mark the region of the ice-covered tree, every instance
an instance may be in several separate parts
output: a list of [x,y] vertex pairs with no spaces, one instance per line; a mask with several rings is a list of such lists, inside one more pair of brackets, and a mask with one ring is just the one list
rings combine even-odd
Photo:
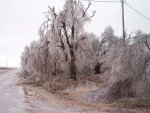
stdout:
[[66,60],[68,60],[69,64],[70,72],[70,78],[74,80],[76,80],[76,48],[79,42],[85,39],[87,37],[82,37],[82,34],[84,30],[84,25],[94,16],[95,12],[90,16],[87,13],[88,10],[91,5],[91,3],[88,4],[87,8],[84,8],[84,7],[80,1],[74,0],[67,0],[65,3],[63,10],[58,13],[56,13],[55,8],[50,8],[50,12],[53,24],[52,23],[52,28],[53,28],[55,32],[55,36],[58,38],[59,37],[58,41],[60,42],[60,45],[59,45],[64,52]]
[[27,45],[24,49],[24,51],[21,56],[21,65],[23,69],[26,69],[27,64],[29,55],[29,47]]
[[108,28],[107,26],[101,36],[101,41],[105,42],[109,47],[113,45],[118,43],[119,39],[119,38],[114,35],[114,31],[112,27],[110,26],[108,26]]
[[133,44],[137,43],[141,43],[145,44],[149,51],[150,49],[150,44],[149,46],[150,40],[150,34],[142,33],[142,31],[138,30],[136,31],[134,31],[130,33],[129,38],[130,40],[131,38],[131,43]]

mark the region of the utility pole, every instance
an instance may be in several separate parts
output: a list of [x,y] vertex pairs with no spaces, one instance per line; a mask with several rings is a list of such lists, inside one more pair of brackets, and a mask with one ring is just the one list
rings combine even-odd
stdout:
[[121,0],[122,10],[122,26],[123,34],[123,38],[122,36],[124,43],[125,41],[126,36],[125,32],[125,28],[124,15],[124,0]]
[[121,2],[122,10],[122,36],[124,43],[125,41],[126,36],[125,29],[125,23],[124,19],[125,21],[124,16],[124,0],[111,1],[107,1],[95,0],[84,0],[82,1],[86,1],[99,2],[104,2],[102,3],[107,2],[105,3],[110,2],[114,3],[117,2]]

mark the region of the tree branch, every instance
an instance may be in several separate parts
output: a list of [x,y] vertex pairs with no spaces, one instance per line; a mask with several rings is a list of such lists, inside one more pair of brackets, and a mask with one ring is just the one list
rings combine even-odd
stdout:
[[77,44],[86,55],[91,59],[93,58],[91,57],[93,56],[89,55],[89,51],[85,50],[81,45],[77,43]]
[[68,46],[71,47],[71,43],[70,45],[68,34],[67,35],[66,23],[62,22],[62,27],[63,27],[66,38]]
[[147,41],[144,42],[148,49],[150,50],[150,47]]
[[49,5],[48,7],[53,13],[56,19],[57,15],[55,11],[55,7],[51,8]]
[[92,3],[89,1],[89,3],[87,7],[83,13],[82,17],[83,19],[87,11],[88,10]]
[[96,11],[92,12],[94,13],[88,18],[91,18],[95,16]]
[[88,37],[81,37],[77,42],[73,43],[73,45],[78,43],[83,40],[87,38]]

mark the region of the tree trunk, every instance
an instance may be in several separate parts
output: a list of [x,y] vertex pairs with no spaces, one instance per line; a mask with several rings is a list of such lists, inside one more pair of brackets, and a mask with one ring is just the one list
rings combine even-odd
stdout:
[[73,49],[73,46],[71,46],[70,49],[71,60],[70,65],[70,79],[72,79],[76,81],[77,79],[76,74],[76,70],[75,57]]
[[145,43],[148,49],[150,50],[150,48],[148,42],[146,41]]
[[[66,38],[66,41],[69,47],[70,55],[71,59],[70,64],[70,68],[69,66],[70,70],[70,79],[73,79],[75,82],[77,80],[76,75],[76,69],[75,58],[75,54],[73,48],[74,45],[70,45],[72,44],[70,43],[67,31],[66,27],[66,23],[64,23],[62,22],[63,27]],[[74,24],[71,29],[72,33],[71,34],[73,40],[74,38]]]

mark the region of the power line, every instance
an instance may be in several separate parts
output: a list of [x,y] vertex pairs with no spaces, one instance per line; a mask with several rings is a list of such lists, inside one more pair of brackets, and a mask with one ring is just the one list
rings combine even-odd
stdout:
[[119,1],[104,1],[92,0],[82,0],[85,1],[98,2],[109,2],[113,3],[114,2],[121,2]]
[[[125,3],[127,6],[140,15],[144,18],[148,20],[150,23],[150,18],[147,17],[143,14],[134,8],[130,5],[124,0],[123,3]],[[110,3],[117,2],[122,2],[120,1],[105,1],[93,0],[82,0],[85,1],[100,2],[112,2]]]
[[126,5],[130,8],[137,13],[150,22],[150,19],[143,14],[138,11],[130,5],[129,4],[125,2]]

